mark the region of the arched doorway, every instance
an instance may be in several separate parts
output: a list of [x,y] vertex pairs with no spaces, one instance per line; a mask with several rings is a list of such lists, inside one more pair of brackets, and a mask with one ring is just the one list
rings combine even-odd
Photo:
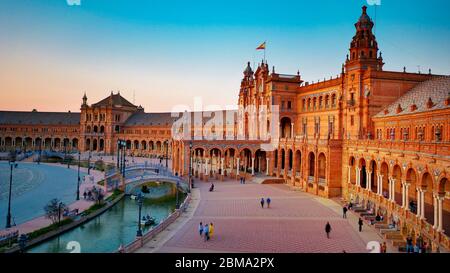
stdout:
[[104,139],[100,139],[99,142],[99,151],[104,151]]
[[290,118],[288,117],[283,117],[280,121],[280,130],[281,138],[291,138],[291,129],[292,123]]
[[266,155],[266,151],[263,151],[259,149],[255,152],[255,172],[260,173],[265,173],[268,167],[267,164]]
[[407,170],[406,175],[406,181],[409,185],[408,192],[408,204],[406,204],[411,212],[415,214],[417,214],[417,186],[418,188],[417,181],[417,176],[415,170],[411,168]]
[[402,182],[401,178],[402,176],[401,169],[399,165],[395,165],[393,169],[393,172],[392,177],[395,181],[394,188],[394,199],[396,204],[401,205],[402,205]]
[[138,140],[134,140],[133,145],[133,150],[139,150],[139,141]]
[[375,193],[379,192],[378,191],[377,176],[378,173],[377,166],[375,160],[371,160],[369,164],[371,171],[371,191]]
[[93,151],[97,151],[98,147],[98,143],[97,139],[93,139],[93,149],[92,147]]
[[427,222],[433,225],[434,225],[434,213],[433,198],[434,190],[433,185],[433,181],[432,177],[430,173],[427,172],[422,176],[421,187],[424,191],[425,189],[424,198],[424,215],[426,219]]
[[356,183],[356,161],[355,157],[351,156],[349,159],[349,178],[351,184],[355,185]]
[[281,170],[282,172],[285,168],[285,150],[283,149],[281,149]]
[[251,172],[251,162],[252,154],[250,150],[251,149],[245,148],[242,150],[241,151],[240,155],[241,167],[241,171],[250,172]]
[[324,184],[326,184],[326,158],[324,153],[320,153],[318,157],[318,173],[319,183]]
[[221,174],[223,170],[221,170],[221,160],[222,154],[221,150],[217,148],[212,148],[209,153],[210,163],[210,174],[212,175]]
[[290,148],[289,150],[288,159],[288,171],[291,172],[293,167],[293,152]]
[[450,196],[450,183],[448,179],[444,177],[440,180],[439,185],[439,194],[444,197],[443,201],[442,202],[442,227],[444,231],[445,234],[448,235],[450,234],[450,199],[446,197]]
[[360,167],[359,175],[360,185],[362,188],[366,188],[367,184],[367,171],[366,162],[364,158],[361,158],[359,162],[359,169]]
[[295,176],[301,176],[302,168],[302,163],[301,152],[300,150],[296,150],[295,156],[295,160],[294,164],[295,166],[296,172]]
[[388,198],[389,194],[389,185],[388,181],[389,173],[389,168],[386,162],[383,162],[381,165],[380,170],[380,174],[382,177],[381,182],[382,180],[382,188],[381,190],[383,197]]
[[91,140],[90,139],[86,139],[86,143],[85,148],[86,151],[91,150]]
[[309,182],[313,182],[314,181],[315,171],[315,154],[312,152],[310,152],[308,156],[308,177],[309,175],[308,180]]
[[131,149],[131,140],[127,140],[126,143],[126,149],[129,150]]

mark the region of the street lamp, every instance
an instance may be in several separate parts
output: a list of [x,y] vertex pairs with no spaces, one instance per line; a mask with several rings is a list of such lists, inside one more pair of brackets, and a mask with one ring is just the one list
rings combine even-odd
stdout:
[[81,151],[78,151],[78,172],[77,189],[77,193],[76,200],[80,200],[80,195],[79,197],[80,191],[79,193],[80,181],[80,165],[81,155]]
[[6,221],[6,228],[11,228],[11,204],[12,186],[12,179],[13,167],[16,166],[15,159],[14,157],[9,163],[10,167],[10,178],[9,189],[8,208],[7,216]]
[[41,136],[39,143],[39,154],[38,159],[38,163],[39,165],[41,160],[42,146],[42,138]]
[[120,152],[121,146],[121,141],[122,140],[118,139],[117,144],[117,168],[119,169],[120,166],[119,165]]
[[168,169],[168,151],[169,141],[167,140],[165,141],[166,145],[166,169]]
[[90,163],[91,155],[91,151],[89,148],[88,166],[88,175],[90,175]]
[[192,187],[193,189],[192,176],[192,148],[193,146],[192,139],[189,143],[189,193],[191,190]]
[[141,193],[139,193],[137,198],[138,198],[139,213],[138,214],[138,224],[137,237],[142,237],[141,220],[141,213],[143,202],[143,198]]
[[177,181],[176,186],[176,209],[179,209],[180,205],[179,204],[179,192],[178,194],[179,188],[179,181]]

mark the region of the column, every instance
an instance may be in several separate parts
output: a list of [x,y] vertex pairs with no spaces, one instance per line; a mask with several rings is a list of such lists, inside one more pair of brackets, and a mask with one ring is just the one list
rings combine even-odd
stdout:
[[352,183],[351,182],[351,166],[348,166],[348,184]]
[[433,201],[434,217],[434,221],[433,228],[436,229],[437,229],[438,225],[438,211],[439,209],[438,198],[437,194],[433,194]]
[[417,210],[416,214],[420,219],[421,213],[421,190],[420,188],[416,188],[417,194]]
[[241,158],[237,157],[237,159],[236,163],[237,161],[236,166],[236,175],[239,176],[239,169],[240,163],[240,159]]
[[359,167],[357,167],[355,168],[356,172],[356,186],[358,186],[359,188],[360,184],[360,171]]
[[277,159],[277,168],[276,177],[278,178],[280,177],[281,167],[281,150],[279,149],[278,151],[276,161]]
[[224,174],[224,161],[225,159],[221,157],[220,159],[221,165],[221,175],[223,178]]
[[251,172],[253,176],[255,174],[254,167],[255,159],[253,156],[251,159]]
[[437,231],[439,232],[443,231],[443,225],[442,221],[443,215],[442,217],[443,211],[443,204],[444,196],[439,195],[437,196],[438,202],[438,222]]
[[402,208],[408,207],[408,204],[406,202],[406,192],[407,194],[406,187],[406,183],[404,182],[402,182]]
[[383,194],[383,175],[380,174],[379,177],[379,193],[381,197]]
[[270,167],[269,163],[270,159],[269,157],[266,157],[266,175],[269,175],[269,165]]
[[424,219],[425,221],[425,207],[424,209],[425,204],[424,195],[426,191],[426,190],[421,189],[420,193],[421,195],[421,214],[420,219]]
[[371,191],[371,176],[372,172],[371,171],[367,171],[366,174],[366,181],[367,181],[366,185],[366,189],[369,191]]
[[291,123],[291,138],[294,138],[294,123]]
[[409,208],[409,191],[410,183],[405,183],[405,210],[407,210],[408,212]]
[[289,168],[289,150],[287,149],[285,150],[284,167],[284,171],[283,178],[286,179],[287,177],[288,172]]

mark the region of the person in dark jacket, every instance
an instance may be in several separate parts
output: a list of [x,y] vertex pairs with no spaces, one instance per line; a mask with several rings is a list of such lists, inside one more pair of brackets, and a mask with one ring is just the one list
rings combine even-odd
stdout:
[[330,224],[329,223],[328,221],[325,227],[325,231],[327,235],[328,240],[330,238],[329,235],[332,229]]
[[359,232],[362,232],[363,221],[360,217],[358,222],[359,228]]

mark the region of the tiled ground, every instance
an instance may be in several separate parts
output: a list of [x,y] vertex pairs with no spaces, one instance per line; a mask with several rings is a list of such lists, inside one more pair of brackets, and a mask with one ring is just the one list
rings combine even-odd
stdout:
[[[239,182],[215,182],[215,192],[208,192],[209,183],[196,183],[201,190],[201,200],[194,216],[184,225],[160,248],[158,252],[189,252],[196,251],[201,252],[210,251],[233,252],[343,252],[366,252],[365,244],[348,222],[332,210],[316,200],[313,196],[304,193],[291,191],[284,185],[239,184]],[[205,243],[199,235],[197,229],[199,221],[206,222],[213,222],[215,226],[215,233],[211,241]],[[271,209],[261,209],[259,202],[261,197],[268,197],[272,199]],[[327,239],[323,228],[328,220],[332,227],[331,239]]]

